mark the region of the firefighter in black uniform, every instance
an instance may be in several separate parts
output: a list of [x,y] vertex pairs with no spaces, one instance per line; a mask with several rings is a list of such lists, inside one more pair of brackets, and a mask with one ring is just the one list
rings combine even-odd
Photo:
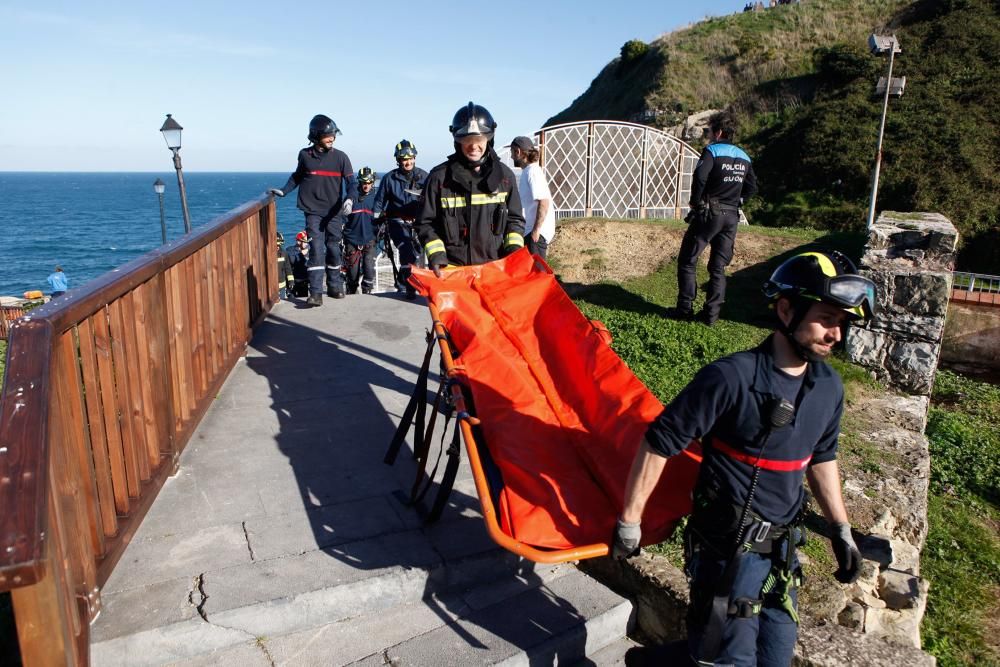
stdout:
[[704,455],[695,489],[693,509],[685,535],[686,566],[691,589],[688,617],[688,650],[698,665],[789,666],[797,635],[797,588],[802,578],[795,551],[804,536],[801,516],[806,497],[802,482],[805,476],[830,527],[830,539],[838,565],[835,577],[844,584],[857,580],[862,559],[853,538],[842,496],[836,453],[844,396],[840,378],[825,361],[850,321],[871,318],[876,300],[873,282],[857,274],[853,264],[840,253],[806,252],[784,262],[764,286],[777,318],[775,332],[756,348],[725,357],[703,368],[650,426],[633,463],[626,488],[623,508],[613,537],[612,554],[620,559],[638,552],[643,509],[662,472],[666,458],[684,450],[692,440],[700,438]]
[[342,261],[341,241],[344,222],[357,198],[357,188],[352,165],[347,155],[333,146],[336,136],[341,133],[334,121],[325,115],[317,115],[310,121],[308,138],[312,145],[299,151],[297,166],[282,189],[269,189],[270,193],[282,197],[299,187],[297,207],[305,213],[306,229],[311,240],[309,268],[309,295],[306,305],[319,307],[322,303],[325,270],[328,295],[338,299],[345,296],[341,267]]
[[686,221],[690,224],[681,243],[678,259],[678,295],[676,308],[669,309],[669,316],[675,319],[694,320],[693,304],[696,294],[696,261],[706,245],[712,246],[708,263],[709,281],[705,304],[697,319],[710,326],[717,320],[725,297],[725,270],[731,261],[739,219],[739,209],[742,203],[757,192],[757,185],[750,159],[742,149],[732,144],[735,132],[735,121],[729,112],[720,112],[710,117],[707,132],[712,142],[703,150],[692,178],[690,208]]
[[279,294],[279,299],[284,300],[288,298],[291,289],[294,284],[294,277],[291,262],[284,247],[284,239],[283,235],[280,231],[276,233],[277,253],[277,271]]
[[440,276],[442,268],[449,265],[460,266],[479,264],[495,260],[524,246],[524,217],[513,172],[503,164],[493,148],[495,130],[497,125],[489,111],[479,105],[470,102],[456,112],[449,128],[454,138],[455,152],[443,163],[431,170],[426,182],[420,214],[415,224],[415,230],[427,256],[430,267]]

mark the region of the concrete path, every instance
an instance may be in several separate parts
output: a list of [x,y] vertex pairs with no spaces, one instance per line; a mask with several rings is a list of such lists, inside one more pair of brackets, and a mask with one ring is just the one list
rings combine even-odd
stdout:
[[256,334],[244,361],[237,365],[182,455],[180,473],[168,481],[102,592],[103,610],[92,629],[93,665],[324,665],[619,664],[632,643],[623,637],[633,612],[631,604],[570,566],[536,566],[497,548],[487,537],[468,469],[464,465],[442,521],[428,527],[405,501],[415,470],[407,449],[393,468],[382,464],[383,454],[410,394],[422,356],[429,315],[422,301],[407,302],[391,294],[328,299],[321,309],[304,309],[281,302]]

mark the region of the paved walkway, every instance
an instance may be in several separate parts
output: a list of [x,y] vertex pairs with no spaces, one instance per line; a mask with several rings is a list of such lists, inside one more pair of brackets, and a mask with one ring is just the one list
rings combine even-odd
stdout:
[[311,310],[280,302],[257,332],[245,360],[235,368],[183,454],[179,474],[167,482],[103,591],[103,610],[92,629],[92,660],[95,665],[286,665],[393,664],[433,665],[574,663],[589,655],[586,664],[618,664],[630,643],[623,639],[632,605],[570,566],[535,566],[495,547],[486,535],[467,467],[461,471],[450,504],[440,522],[428,527],[403,500],[413,478],[413,459],[404,450],[394,468],[382,464],[382,457],[412,389],[422,355],[429,318],[426,306],[390,295],[352,296]]

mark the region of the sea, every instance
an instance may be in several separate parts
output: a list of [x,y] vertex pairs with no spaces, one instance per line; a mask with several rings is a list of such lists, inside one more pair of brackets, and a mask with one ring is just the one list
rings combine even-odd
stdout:
[[[159,177],[166,185],[164,200],[167,241],[183,237],[184,227],[176,173],[78,173],[0,172],[0,296],[19,296],[30,290],[50,291],[46,278],[59,264],[69,280],[71,290],[161,245],[162,241],[159,202],[152,183]],[[269,187],[282,188],[290,173],[248,173],[184,172],[192,228],[203,226],[229,211],[263,194]],[[289,244],[303,227],[304,216],[296,208],[296,193],[278,200],[278,227]]]

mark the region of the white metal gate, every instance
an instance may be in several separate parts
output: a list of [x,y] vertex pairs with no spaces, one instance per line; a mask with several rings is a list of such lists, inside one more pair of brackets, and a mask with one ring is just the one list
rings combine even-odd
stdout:
[[699,154],[694,148],[674,136],[648,126],[616,121],[589,121],[545,127],[534,134],[541,149],[540,164],[545,170],[553,197],[557,217],[680,218],[687,214],[691,179]]

